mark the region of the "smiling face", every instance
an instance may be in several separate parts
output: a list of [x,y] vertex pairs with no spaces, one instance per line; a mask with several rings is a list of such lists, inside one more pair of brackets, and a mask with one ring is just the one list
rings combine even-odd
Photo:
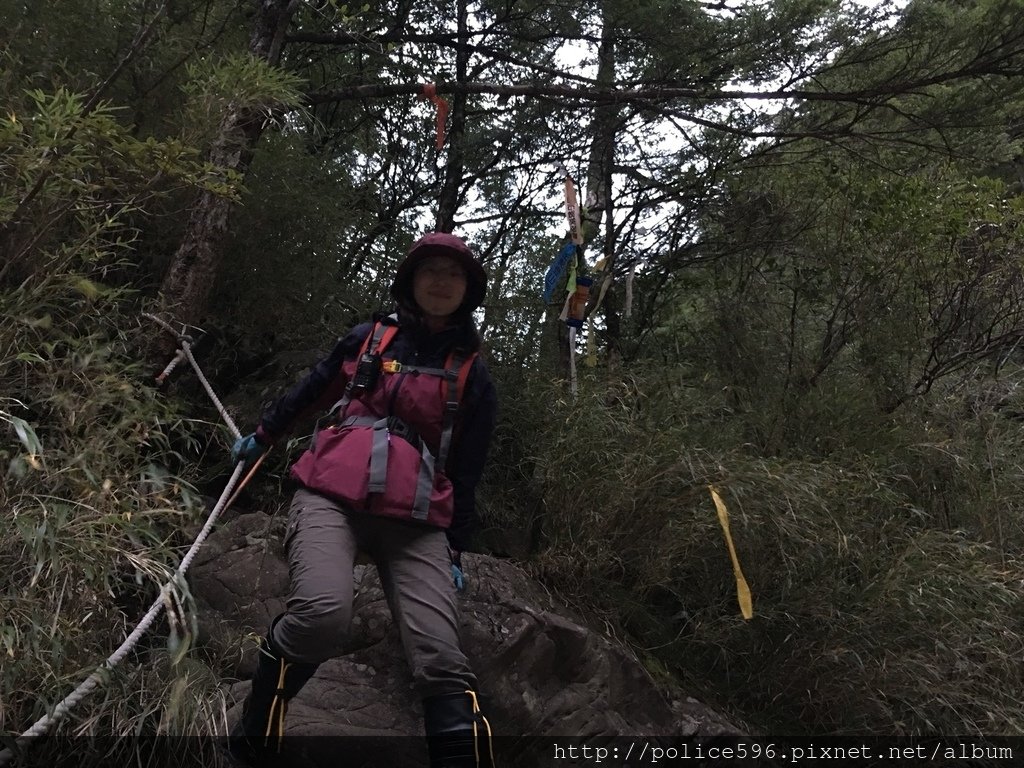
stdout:
[[442,322],[448,319],[459,307],[465,299],[467,284],[466,272],[457,260],[451,257],[442,255],[434,255],[426,258],[416,267],[413,277],[413,297],[426,318],[432,322]]

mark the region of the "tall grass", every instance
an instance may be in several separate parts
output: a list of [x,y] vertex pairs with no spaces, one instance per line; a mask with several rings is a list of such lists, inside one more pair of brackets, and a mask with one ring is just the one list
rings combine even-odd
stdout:
[[[1013,413],[1020,375],[945,389],[865,427],[885,434],[857,434],[857,421],[847,423],[847,435],[836,435],[835,423],[818,420],[822,440],[814,440],[814,415],[800,414],[808,442],[773,456],[735,438],[745,432],[741,417],[728,414],[711,391],[676,371],[661,370],[612,385],[592,378],[573,403],[560,387],[519,390],[521,413],[540,423],[546,439],[532,443],[532,463],[543,495],[543,537],[532,566],[547,583],[627,638],[654,671],[680,679],[701,696],[771,732],[918,736],[929,733],[1024,734],[1024,579],[1021,464],[1024,448]],[[746,622],[740,615],[732,566],[707,485],[716,485],[730,510],[731,530],[754,601],[754,618]]]
[[[32,92],[12,107],[1,132],[0,238],[11,250],[0,274],[0,501],[0,737],[4,746],[66,696],[114,650],[139,620],[178,560],[182,529],[193,524],[201,510],[196,492],[179,474],[196,441],[191,424],[150,386],[133,351],[141,345],[137,296],[122,283],[132,269],[134,226],[143,204],[154,193],[154,164],[163,178],[189,174],[174,143],[138,142],[103,108],[86,115],[77,96]],[[160,732],[186,737],[212,729],[221,703],[214,676],[195,658],[173,664],[159,639],[149,638],[29,754],[35,764],[59,764],[63,758],[79,766],[132,760]]]

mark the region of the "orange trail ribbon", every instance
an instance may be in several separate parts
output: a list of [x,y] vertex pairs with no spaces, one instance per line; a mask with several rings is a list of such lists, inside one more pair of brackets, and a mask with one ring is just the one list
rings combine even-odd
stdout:
[[445,137],[445,129],[447,116],[449,109],[449,105],[447,101],[436,94],[436,86],[433,82],[423,85],[423,91],[420,97],[430,101],[434,104],[437,110],[436,115],[436,147],[439,151],[443,146]]

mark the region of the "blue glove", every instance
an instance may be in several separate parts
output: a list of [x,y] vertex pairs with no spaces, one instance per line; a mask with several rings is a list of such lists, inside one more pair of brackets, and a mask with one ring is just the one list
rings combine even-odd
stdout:
[[461,567],[461,553],[451,549],[449,552],[451,563],[450,568],[453,582],[456,589],[460,593],[464,591],[465,587],[465,577]]
[[255,432],[246,436],[238,438],[233,445],[231,453],[232,464],[236,464],[243,460],[247,463],[251,463],[260,457],[267,450],[267,446],[257,439]]

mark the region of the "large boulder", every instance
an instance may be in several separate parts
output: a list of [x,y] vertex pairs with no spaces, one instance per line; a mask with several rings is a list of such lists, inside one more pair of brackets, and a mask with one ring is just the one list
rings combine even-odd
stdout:
[[[551,596],[515,562],[466,553],[463,558],[469,582],[459,601],[463,647],[479,677],[502,766],[571,765],[571,761],[552,762],[556,745],[612,747],[638,736],[673,746],[742,737],[725,719],[681,693],[659,690],[638,660]],[[373,565],[356,565],[355,611],[348,653],[323,665],[289,707],[286,750],[298,764],[319,767],[426,766],[421,711],[393,622]],[[248,634],[251,640],[230,692],[236,704],[244,698],[255,661],[256,641],[283,606],[288,584],[288,571],[280,544],[285,521],[250,512],[230,519],[213,534],[189,571],[207,642],[229,646]]]

